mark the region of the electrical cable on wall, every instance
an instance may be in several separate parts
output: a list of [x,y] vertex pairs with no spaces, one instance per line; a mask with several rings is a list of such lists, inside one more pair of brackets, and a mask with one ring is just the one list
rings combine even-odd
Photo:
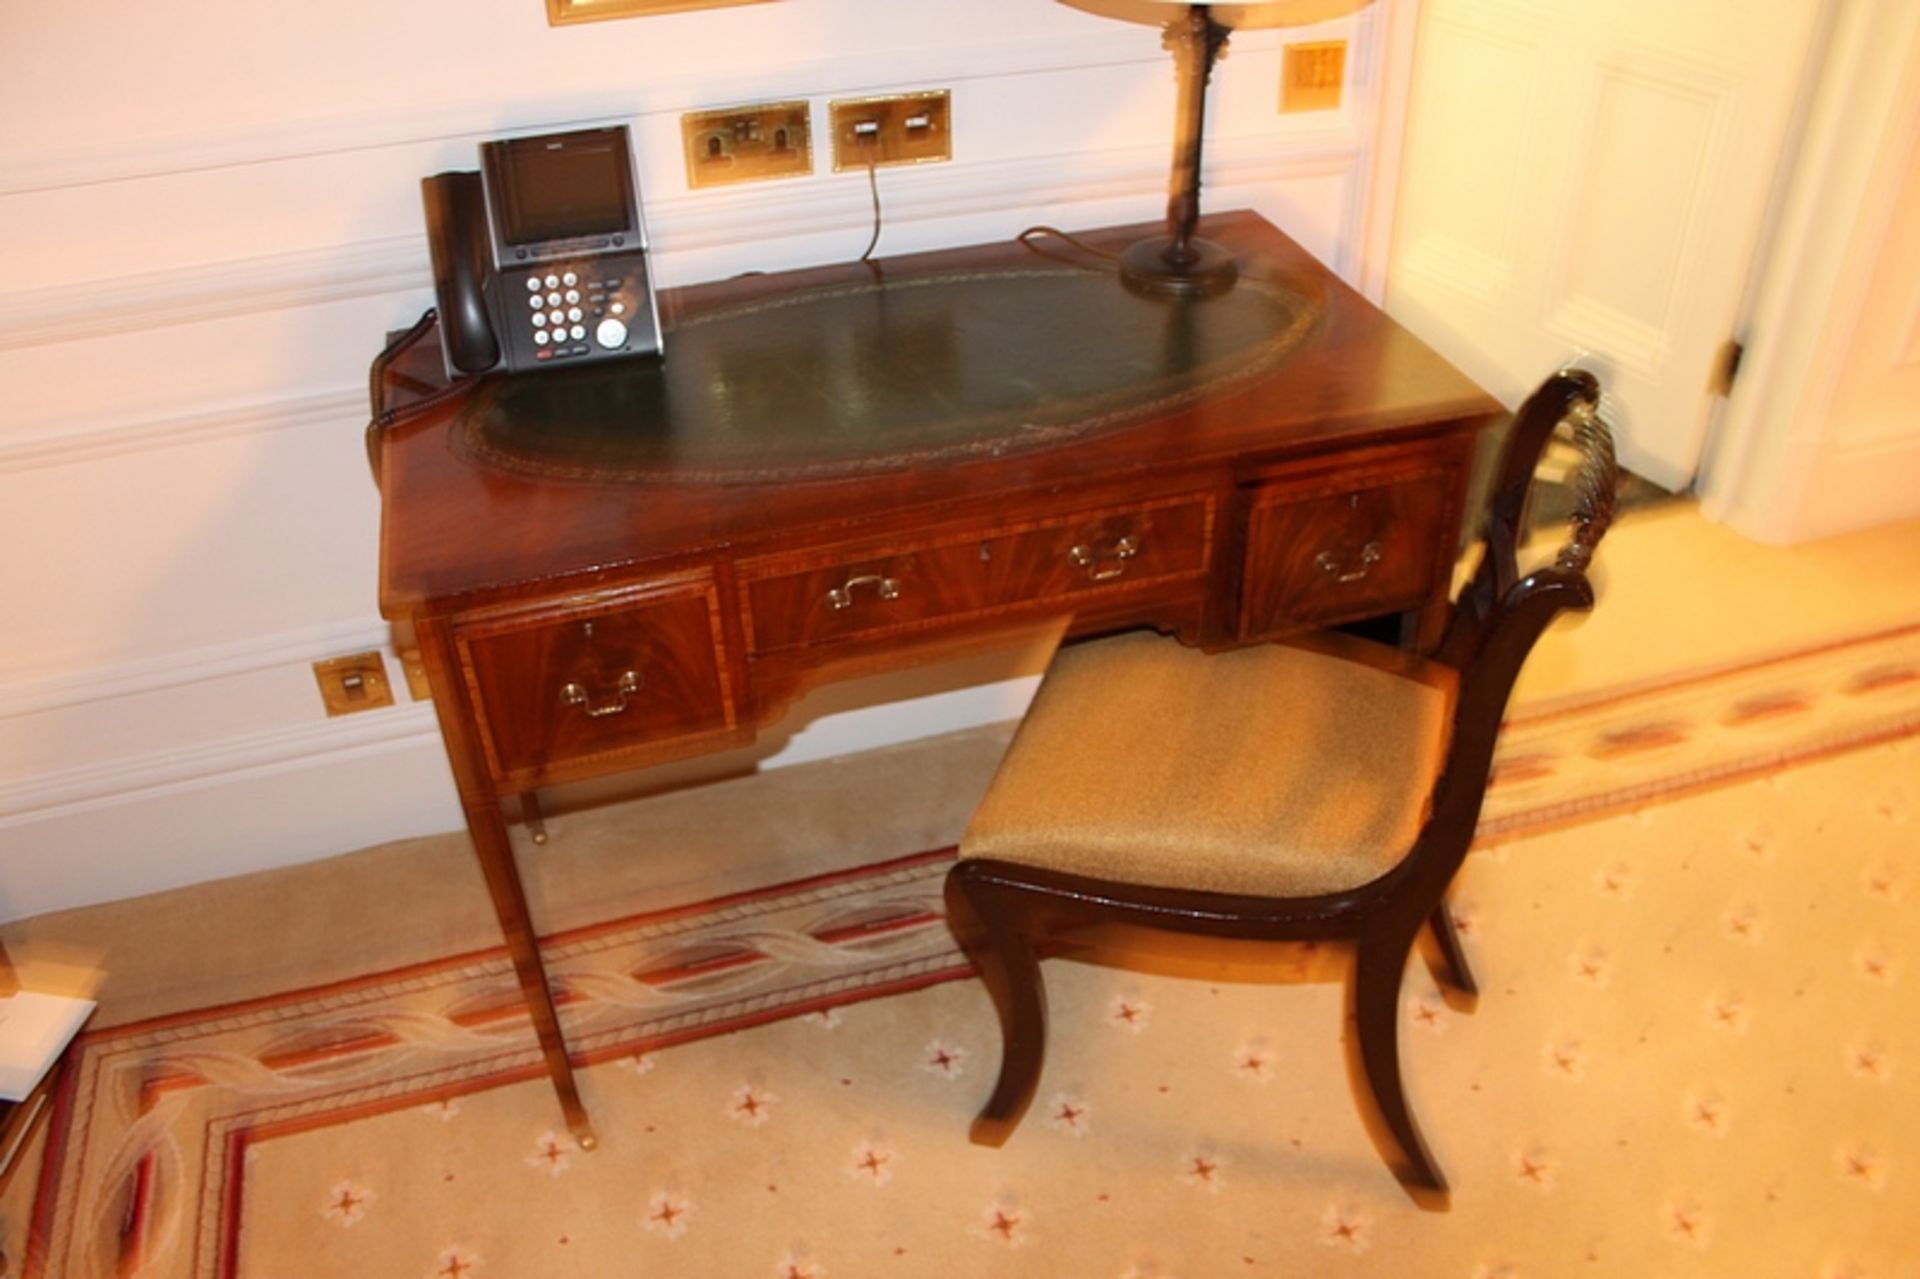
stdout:
[[880,239],[882,228],[882,208],[877,182],[877,160],[870,155],[867,166],[872,204],[873,226],[870,241],[858,260],[863,263],[870,263]]

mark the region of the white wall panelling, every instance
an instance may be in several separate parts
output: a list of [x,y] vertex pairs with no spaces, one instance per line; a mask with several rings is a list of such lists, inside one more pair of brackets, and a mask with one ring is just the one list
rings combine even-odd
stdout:
[[[684,184],[677,126],[682,110],[773,98],[829,98],[936,85],[954,91],[955,161],[880,174],[888,253],[1008,236],[1038,221],[1069,227],[1158,217],[1172,148],[1173,67],[1155,32],[1043,0],[802,0],[550,30],[540,0],[346,0],[323,6],[239,6],[218,0],[177,0],[155,7],[0,6],[0,237],[33,250],[10,258],[0,295],[0,597],[8,601],[7,647],[0,651],[0,919],[306,859],[459,823],[430,708],[409,703],[337,721],[324,718],[308,667],[316,659],[371,647],[392,650],[376,605],[377,498],[363,456],[365,372],[381,333],[408,324],[431,300],[417,184],[423,173],[474,165],[480,138],[617,120],[633,124],[660,276],[669,284],[851,258],[865,246],[871,218],[865,175],[834,175],[822,145],[813,177],[696,194]],[[1372,177],[1390,54],[1380,38],[1407,0],[1378,0],[1373,10],[1293,37],[1351,39],[1349,102],[1335,113],[1277,114],[1281,32],[1243,33],[1219,70],[1209,111],[1207,207],[1257,207],[1353,280],[1367,276]],[[1039,658],[1023,656],[814,702],[751,757],[773,763],[850,750],[1016,714]]]

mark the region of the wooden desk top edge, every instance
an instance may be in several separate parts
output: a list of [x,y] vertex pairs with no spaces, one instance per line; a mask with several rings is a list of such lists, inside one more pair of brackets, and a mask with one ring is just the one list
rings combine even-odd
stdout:
[[[1203,231],[1233,248],[1246,274],[1325,299],[1322,331],[1271,374],[1218,400],[1091,437],[998,459],[787,484],[597,484],[498,474],[455,454],[446,438],[459,411],[459,398],[380,432],[377,457],[383,504],[380,601],[384,615],[397,619],[552,578],[610,574],[642,564],[683,562],[777,530],[797,536],[826,535],[845,523],[852,494],[863,511],[935,518],[942,510],[1008,493],[1103,483],[1176,468],[1201,472],[1228,460],[1249,467],[1385,442],[1476,430],[1503,411],[1497,402],[1329,271],[1290,238],[1253,213],[1235,212],[1205,218]],[[873,279],[862,263],[843,263],[774,274],[745,276],[663,292],[663,323],[753,298]],[[1046,260],[1015,240],[881,259],[880,270],[898,278],[974,266],[1030,265]],[[428,335],[405,372],[420,383],[439,377],[437,343]],[[1086,232],[1088,242],[1116,249],[1154,229],[1145,224]]]

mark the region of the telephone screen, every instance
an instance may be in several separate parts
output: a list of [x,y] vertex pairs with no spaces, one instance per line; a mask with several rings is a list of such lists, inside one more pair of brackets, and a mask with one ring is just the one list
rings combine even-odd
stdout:
[[632,231],[629,207],[631,181],[624,129],[586,138],[533,138],[510,141],[501,146],[499,174],[504,180],[497,195],[504,240],[511,245],[525,245],[584,236],[602,236]]

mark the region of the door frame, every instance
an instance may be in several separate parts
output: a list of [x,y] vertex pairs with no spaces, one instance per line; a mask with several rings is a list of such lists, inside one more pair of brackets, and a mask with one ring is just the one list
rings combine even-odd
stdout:
[[[1821,345],[1832,317],[1850,315],[1868,281],[1857,268],[1848,276],[1848,251],[1862,235],[1884,233],[1893,193],[1872,190],[1876,167],[1889,148],[1901,144],[1894,126],[1920,118],[1920,9],[1911,0],[1822,0],[1796,102],[1734,332],[1745,348],[1733,392],[1713,405],[1691,486],[1707,516],[1759,541],[1791,541],[1818,533],[1801,508],[1807,475],[1820,458],[1820,438],[1805,428],[1809,414],[1831,399],[1843,349]],[[1357,288],[1383,306],[1397,223],[1399,189],[1423,7],[1420,0],[1377,0],[1383,82]]]
[[[1695,487],[1707,515],[1758,541],[1784,543],[1920,512],[1859,509],[1840,514],[1817,507],[1811,481],[1836,452],[1824,429],[1847,352],[1842,330],[1850,328],[1873,281],[1873,251],[1889,231],[1900,184],[1884,180],[1886,161],[1920,145],[1920,8],[1910,0],[1828,0],[1825,43],[1811,73],[1799,143],[1785,170],[1771,242],[1763,245],[1740,338],[1747,343],[1743,367],[1711,433]],[[1909,453],[1920,457],[1919,425]]]

